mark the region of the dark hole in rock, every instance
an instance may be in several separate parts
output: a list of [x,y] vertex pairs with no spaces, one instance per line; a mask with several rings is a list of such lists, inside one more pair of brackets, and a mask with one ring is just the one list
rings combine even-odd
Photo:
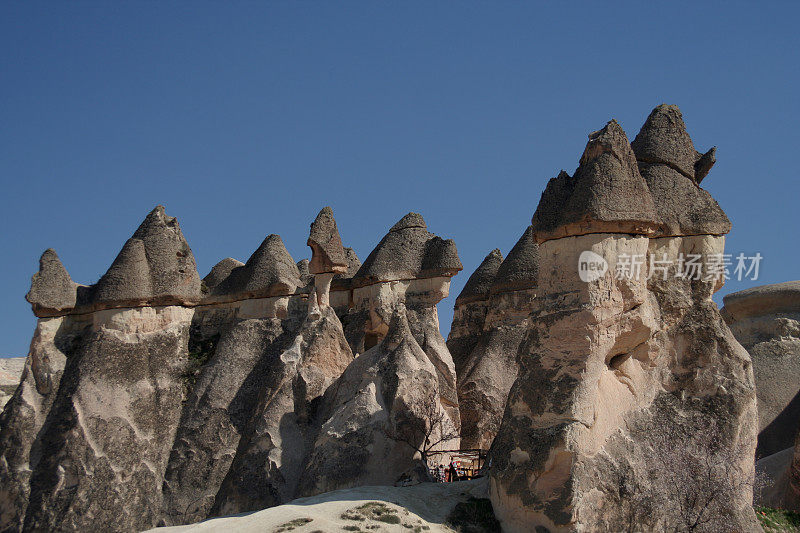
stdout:
[[630,358],[630,353],[623,353],[615,356],[611,358],[608,362],[608,366],[613,370],[619,369],[622,364]]

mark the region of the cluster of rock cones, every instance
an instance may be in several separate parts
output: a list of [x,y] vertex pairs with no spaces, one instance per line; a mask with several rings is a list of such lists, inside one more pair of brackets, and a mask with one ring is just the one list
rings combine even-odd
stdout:
[[[686,279],[676,275],[617,278],[614,268],[622,256],[641,255],[677,260],[684,252],[709,257],[723,252],[730,221],[700,183],[714,164],[714,150],[697,153],[675,105],[655,108],[632,143],[614,120],[592,135],[572,177],[563,171],[548,183],[530,225],[505,259],[494,249],[472,275],[456,301],[453,325],[447,343],[440,334],[436,304],[448,295],[450,278],[463,269],[454,242],[430,234],[422,217],[411,212],[395,224],[361,265],[353,250],[344,247],[330,207],[322,210],[310,228],[311,261],[293,261],[279,236],[270,234],[245,263],[224,258],[202,281],[177,221],[157,206],[146,218],[99,281],[90,287],[74,283],[52,249],[44,252],[27,298],[39,320],[20,385],[0,417],[0,531],[77,530],[133,531],[265,508],[305,496],[351,486],[391,484],[418,463],[420,447],[396,437],[407,428],[438,422],[426,438],[441,441],[440,449],[488,448],[493,509],[507,531],[606,531],[668,529],[681,520],[682,494],[676,494],[675,460],[701,474],[725,475],[725,494],[705,506],[737,532],[758,528],[752,509],[753,458],[757,433],[756,392],[750,356],[734,337],[710,296],[722,286],[719,279]],[[608,261],[608,273],[587,283],[578,278],[578,257],[588,250]]]

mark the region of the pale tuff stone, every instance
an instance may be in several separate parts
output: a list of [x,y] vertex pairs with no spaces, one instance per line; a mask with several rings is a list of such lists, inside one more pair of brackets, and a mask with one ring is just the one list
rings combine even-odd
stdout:
[[[724,252],[724,238],[709,229],[707,235],[656,238],[660,222],[646,181],[641,177],[621,128],[613,122],[591,138],[574,179],[565,174],[550,182],[533,219],[534,236],[539,243],[539,283],[519,356],[521,370],[510,392],[503,420],[490,452],[492,504],[505,531],[584,531],[669,530],[689,528],[702,511],[702,529],[759,530],[752,508],[753,457],[757,430],[755,388],[750,357],[727,327],[710,296],[721,287],[720,279],[692,280],[677,278],[675,268],[681,254],[698,253],[707,267],[711,256]],[[623,258],[652,256],[673,262],[666,278],[646,275],[614,276]],[[588,250],[604,258],[609,268],[600,278],[586,283],[578,277],[578,258]],[[704,505],[690,497],[716,495]],[[713,478],[714,487],[703,483]]]
[[[382,485],[392,484],[406,471],[414,466],[415,454],[410,446],[389,436],[410,418],[423,416],[412,407],[421,403],[439,405],[440,393],[436,366],[416,340],[411,331],[406,311],[401,303],[392,315],[391,324],[382,342],[356,358],[343,374],[333,394],[327,399],[324,407],[326,418],[311,452],[301,483],[301,494],[311,494],[348,487],[373,484]],[[447,425],[442,431],[457,431],[457,426],[446,417]],[[458,440],[441,444],[444,449],[458,448]]]
[[759,422],[759,441],[756,456],[763,457],[774,454],[793,445],[800,418],[800,384],[796,381],[800,371],[800,280],[758,287],[726,295],[723,300],[725,305],[721,312],[738,341],[746,348],[752,359],[758,400]]
[[15,358],[0,358],[0,411],[15,392],[20,382],[25,363],[26,358],[21,357]]
[[[456,302],[453,325],[447,342],[456,365],[462,444],[464,448],[489,449],[499,428],[510,389],[516,379],[519,367],[517,355],[527,328],[527,317],[530,312],[537,284],[539,263],[538,246],[534,240],[532,228],[528,227],[504,261],[499,254],[489,254],[473,276],[479,276],[485,289],[480,293],[481,301],[473,288],[465,299],[463,293]],[[494,271],[490,280],[489,271]]]

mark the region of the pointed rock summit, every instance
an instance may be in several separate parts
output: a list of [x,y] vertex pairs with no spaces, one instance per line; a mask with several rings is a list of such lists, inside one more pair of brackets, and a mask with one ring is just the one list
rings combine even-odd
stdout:
[[667,165],[689,178],[699,183],[708,172],[715,161],[715,147],[704,155],[696,150],[688,133],[681,113],[678,107],[674,105],[661,104],[652,111],[639,133],[631,144],[638,160],[646,163]]
[[280,236],[272,233],[262,243],[243,266],[237,267],[232,270],[229,276],[214,289],[213,294],[219,296],[224,295],[238,299],[243,298],[258,298],[288,295],[294,292],[296,288],[302,284],[298,267],[288,252]]
[[538,278],[539,258],[539,248],[534,238],[533,227],[529,226],[509,253],[507,257],[499,267],[491,287],[493,293],[532,288],[536,287]]
[[54,249],[47,249],[42,255],[39,262],[39,271],[32,277],[30,289],[26,296],[26,300],[32,304],[34,315],[39,316],[50,316],[72,308],[76,305],[77,283],[73,282]]
[[181,231],[176,218],[167,216],[163,206],[157,206],[145,219],[123,248],[109,269],[94,288],[91,299],[93,304],[103,307],[115,307],[145,305],[191,304],[198,302],[201,296],[200,281],[194,257]]
[[470,277],[456,300],[456,305],[467,303],[479,300],[485,300],[489,295],[490,290],[499,268],[503,260],[502,254],[499,249],[494,249],[487,255],[479,266]]
[[718,204],[708,192],[699,187],[699,183],[708,173],[716,160],[714,147],[705,154],[697,152],[687,131],[680,111],[677,106],[662,104],[653,110],[631,145],[637,159],[640,172],[647,184],[653,199],[660,225],[656,235],[663,236],[692,235],[721,235],[730,232],[731,223]]
[[342,273],[347,272],[349,266],[331,207],[324,207],[311,225],[310,234],[306,244],[312,248],[312,258],[309,265],[310,274],[330,273]]
[[245,265],[240,261],[230,257],[222,260],[215,265],[206,277],[205,276],[202,280],[206,290],[211,290],[228,277],[235,268]]
[[389,233],[384,237],[363,263],[354,277],[354,286],[363,286],[378,282],[444,276],[452,276],[464,268],[458,257],[455,244],[451,239],[444,240],[427,231],[425,222],[420,214],[408,213],[390,229]]
[[532,220],[534,238],[538,243],[557,238],[594,233],[622,233],[648,235],[653,233],[657,225],[657,215],[646,183],[639,172],[634,154],[623,130],[616,121],[612,120],[601,130],[591,134],[575,175],[571,177],[564,171],[549,181]]

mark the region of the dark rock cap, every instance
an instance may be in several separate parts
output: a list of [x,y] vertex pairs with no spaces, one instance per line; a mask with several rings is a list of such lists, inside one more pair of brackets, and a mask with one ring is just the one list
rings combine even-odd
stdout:
[[653,233],[658,225],[656,211],[646,183],[639,172],[634,154],[623,130],[616,121],[612,120],[601,130],[591,134],[575,174],[572,178],[564,171],[549,181],[532,220],[534,237],[537,242],[563,237],[596,233],[619,233],[649,235]]
[[309,265],[310,274],[317,274],[329,272],[336,273],[347,272],[348,264],[331,207],[324,207],[311,225],[310,234],[306,244],[312,248],[312,258]]
[[166,216],[163,206],[157,206],[145,219],[123,248],[107,272],[99,281],[92,291],[91,303],[105,307],[137,305],[195,304],[201,299],[200,281],[193,255],[175,217]]
[[663,164],[669,166],[683,175],[699,183],[708,172],[715,161],[715,147],[704,155],[696,150],[686,128],[680,109],[674,105],[661,104],[652,111],[631,145],[639,161],[652,164]]
[[731,323],[748,317],[784,313],[800,313],[800,280],[760,286],[729,294],[723,297],[724,306],[722,313],[727,322]]
[[32,305],[33,311],[36,316],[50,316],[73,308],[76,304],[77,284],[73,282],[54,249],[47,249],[42,255],[39,261],[39,271],[31,278],[31,287],[25,298]]
[[458,256],[455,244],[452,240],[444,240],[427,231],[425,223],[420,214],[409,213],[391,228],[389,232],[369,255],[353,278],[353,285],[357,287],[383,281],[444,276],[453,276],[463,268]]
[[656,208],[660,224],[655,236],[710,235],[725,235],[731,230],[731,222],[719,205],[709,193],[695,184],[692,180],[666,165],[639,162],[641,173],[647,183]]
[[298,270],[300,279],[303,286],[307,285],[313,281],[313,277],[309,270],[309,263],[310,263],[308,259],[302,259],[296,263]]
[[351,288],[352,284],[352,279],[361,267],[361,262],[352,248],[344,247],[345,256],[348,264],[348,270],[344,273],[335,274],[331,286],[331,290],[347,290]]
[[640,172],[647,183],[652,196],[660,224],[655,236],[702,235],[721,235],[730,232],[731,223],[721,208],[708,192],[700,188],[699,184],[709,171],[716,160],[714,147],[705,154],[697,152],[687,131],[680,111],[677,106],[662,104],[653,110],[632,144]]
[[476,301],[486,300],[489,295],[490,289],[499,268],[503,260],[502,254],[499,249],[494,249],[486,256],[478,267],[471,275],[455,302],[456,306]]
[[539,248],[534,238],[533,227],[529,226],[509,253],[498,269],[490,291],[494,293],[534,288],[538,285],[539,257]]
[[210,291],[229,276],[233,269],[245,265],[240,261],[229,257],[218,262],[211,270],[207,276],[202,279],[204,285],[206,290]]
[[294,293],[295,289],[301,285],[300,273],[297,266],[286,249],[279,235],[271,234],[262,243],[244,265],[233,269],[228,277],[216,286],[212,293],[216,296],[226,296],[230,299],[256,298],[287,295]]

